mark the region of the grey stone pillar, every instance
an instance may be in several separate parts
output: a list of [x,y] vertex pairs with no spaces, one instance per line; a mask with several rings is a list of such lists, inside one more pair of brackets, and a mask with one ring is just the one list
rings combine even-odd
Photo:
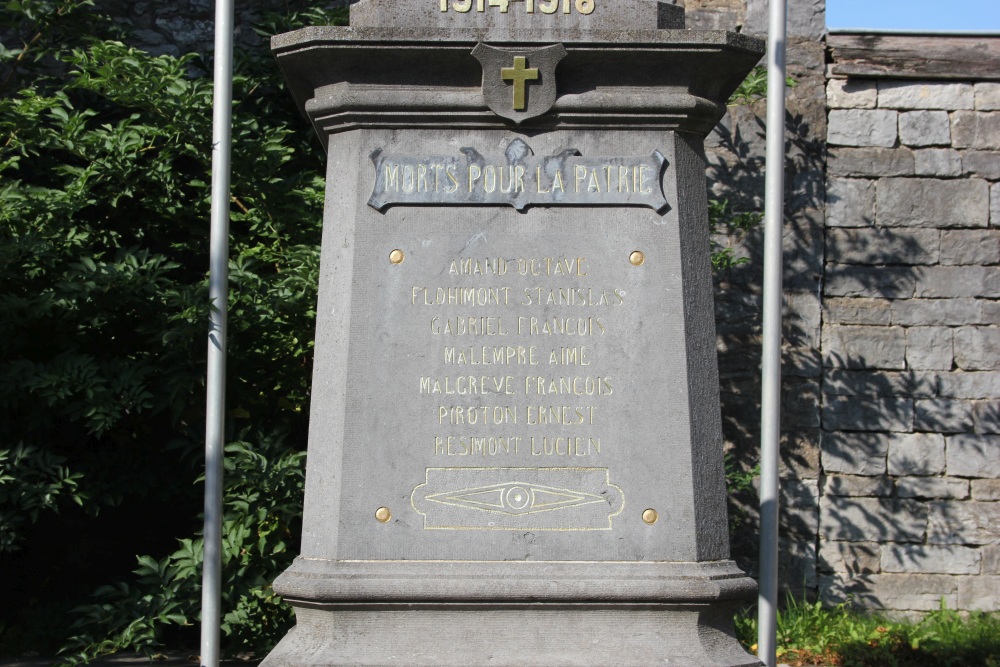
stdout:
[[729,560],[702,141],[725,111],[725,100],[761,55],[761,41],[732,33],[684,31],[680,8],[646,0],[445,0],[363,0],[352,8],[351,26],[310,28],[274,38],[273,47],[293,93],[323,139],[329,155],[302,553],[274,586],[296,609],[298,624],[264,665],[758,665],[732,637],[732,608],[752,596],[756,586]]

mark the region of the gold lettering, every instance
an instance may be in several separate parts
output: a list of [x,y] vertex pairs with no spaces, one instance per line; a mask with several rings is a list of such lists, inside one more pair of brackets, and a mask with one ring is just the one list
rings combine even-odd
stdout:
[[[542,190],[542,171],[541,166],[536,166],[536,187],[537,193],[541,194],[551,192],[548,189]],[[554,2],[558,2],[558,0],[551,0]]]
[[624,192],[626,193],[630,192],[628,180],[628,168],[625,166],[618,166],[618,192],[620,193]]
[[496,189],[497,181],[496,170],[493,165],[487,165],[484,170],[483,179],[483,184],[484,190],[488,193],[493,193]]
[[557,170],[555,173],[552,189],[553,193],[558,188],[561,192],[565,192],[561,170]]
[[399,191],[399,166],[386,164],[385,167],[385,177],[386,183],[385,187],[386,191],[393,189],[397,192]]
[[590,172],[590,177],[588,183],[588,192],[592,192],[595,191],[599,193],[601,192],[600,185],[596,169],[592,169]]
[[428,171],[427,166],[423,164],[419,164],[417,171],[417,192],[420,192],[421,184],[423,185],[423,191],[428,192],[430,191],[428,179],[427,180]]

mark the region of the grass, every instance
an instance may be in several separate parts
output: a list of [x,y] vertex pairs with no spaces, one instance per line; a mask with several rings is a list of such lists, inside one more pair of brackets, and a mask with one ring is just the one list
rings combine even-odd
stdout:
[[[913,622],[891,620],[882,616],[854,610],[846,603],[829,609],[818,603],[804,602],[789,598],[784,609],[779,612],[777,651],[779,662],[794,666],[823,665],[846,667],[1000,667],[1000,614],[979,612],[961,614],[944,606]],[[737,634],[745,646],[755,651],[757,634],[756,610],[749,610],[736,618]]]

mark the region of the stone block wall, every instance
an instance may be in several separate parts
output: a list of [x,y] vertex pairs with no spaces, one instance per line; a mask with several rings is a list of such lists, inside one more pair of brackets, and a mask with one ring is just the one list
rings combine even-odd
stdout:
[[903,71],[828,80],[827,191],[822,302],[821,467],[818,546],[818,590],[826,600],[839,601],[848,595],[865,606],[907,611],[935,610],[943,600],[951,609],[1000,609],[1000,297],[1000,83],[953,78],[913,80]]

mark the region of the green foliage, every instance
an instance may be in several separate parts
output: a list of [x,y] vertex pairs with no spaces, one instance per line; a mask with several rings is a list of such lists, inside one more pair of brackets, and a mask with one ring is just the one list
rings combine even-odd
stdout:
[[[758,227],[763,217],[761,213],[753,211],[743,212],[736,212],[731,210],[730,202],[725,199],[711,199],[709,203],[709,223],[713,234],[721,234],[741,236],[747,232]],[[716,271],[729,269],[750,262],[748,257],[737,257],[731,246],[724,246],[713,240],[711,259],[713,267]]]
[[25,524],[35,523],[42,511],[57,511],[60,501],[66,498],[81,506],[89,497],[77,489],[81,473],[73,473],[64,465],[67,460],[50,452],[19,443],[11,450],[6,449],[0,450],[0,553],[15,551],[24,537]]
[[748,471],[741,469],[737,461],[731,453],[724,454],[724,467],[727,486],[727,490],[730,495],[740,493],[752,489],[754,480],[760,473],[760,466],[758,465]]
[[[304,453],[288,449],[283,439],[260,436],[253,445],[247,442],[233,442],[226,447],[226,505],[223,526],[223,607],[228,610],[221,625],[231,650],[266,652],[289,628],[293,618],[290,610],[271,589],[272,578],[290,565],[294,555],[288,545],[299,533],[304,477]],[[75,610],[79,617],[72,627],[77,633],[64,648],[68,665],[125,649],[137,650],[152,658],[162,646],[163,634],[172,627],[193,628],[199,617],[203,542],[201,538],[180,540],[180,549],[162,560],[141,555],[134,582],[101,587],[94,594],[94,601]]]
[[[855,610],[847,603],[828,608],[817,602],[805,602],[789,597],[784,608],[778,612],[777,653],[780,662],[796,665],[840,665],[844,667],[965,667],[974,665],[993,667],[1000,665],[1000,613],[973,612],[963,615],[947,608],[943,602],[939,609],[914,622],[894,621],[879,615]],[[737,634],[745,645],[755,650],[757,634],[756,611],[752,610],[736,618]]]
[[[199,56],[156,56],[123,44],[119,30],[88,1],[23,1],[0,5],[0,25],[22,36],[0,49],[0,528],[0,552],[22,548],[30,524],[77,505],[81,522],[112,507],[128,507],[139,497],[158,504],[180,531],[194,534],[201,491],[197,481],[203,424],[212,87]],[[238,56],[234,91],[229,368],[235,380],[229,387],[230,431],[241,435],[227,450],[225,588],[227,613],[224,628],[232,651],[262,649],[282,634],[291,616],[268,586],[290,562],[289,546],[298,542],[306,422],[324,181],[320,146],[294,107],[269,54],[262,50]],[[180,548],[165,559],[141,556],[136,579],[99,589],[92,604],[80,607],[68,649],[81,658],[126,648],[149,652],[196,623],[200,601],[200,538],[181,539]],[[270,29],[285,30],[306,23],[343,21],[344,13],[311,9],[267,19]]]
[[[767,68],[761,64],[754,67],[750,73],[731,95],[727,103],[730,106],[748,105],[767,97]],[[786,79],[786,87],[791,88],[796,88],[798,81],[789,75]]]

